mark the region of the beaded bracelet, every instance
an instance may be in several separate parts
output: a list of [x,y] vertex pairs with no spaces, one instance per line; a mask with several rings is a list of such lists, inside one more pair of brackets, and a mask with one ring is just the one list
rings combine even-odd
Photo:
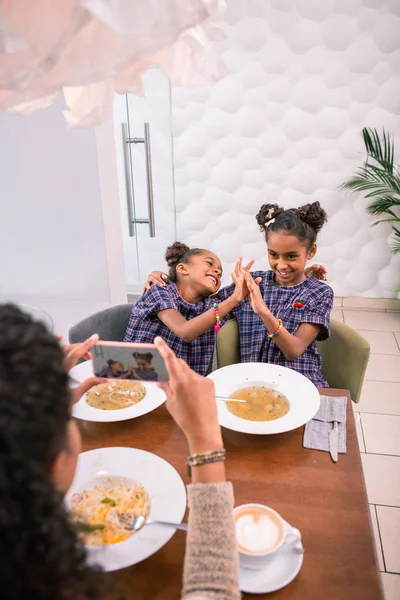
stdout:
[[223,449],[201,453],[194,454],[190,456],[187,460],[187,473],[190,478],[191,476],[191,471],[192,467],[199,466],[220,461],[224,461],[226,457],[226,451],[223,447]]
[[220,317],[219,313],[218,304],[214,302],[213,306],[215,314],[216,322],[215,326],[214,327],[214,332],[217,333],[221,327],[220,321]]
[[278,326],[275,332],[273,333],[267,332],[267,337],[271,339],[278,335],[283,326],[282,320],[280,319],[278,319]]

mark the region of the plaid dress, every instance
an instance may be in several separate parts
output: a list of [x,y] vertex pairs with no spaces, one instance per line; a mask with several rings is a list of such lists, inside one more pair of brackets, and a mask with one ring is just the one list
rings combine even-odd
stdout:
[[[133,308],[123,342],[130,342],[153,343],[155,336],[161,336],[174,351],[178,357],[186,361],[191,368],[202,375],[206,374],[210,365],[215,345],[215,338],[214,325],[192,342],[186,342],[174,334],[157,316],[158,312],[168,309],[177,310],[187,321],[200,315],[213,307],[214,300],[207,298],[195,304],[190,304],[181,297],[174,283],[168,281],[165,287],[154,285],[140,298]],[[221,324],[225,323],[226,319],[221,319]]]
[[[266,304],[276,318],[282,319],[283,326],[293,335],[301,323],[310,323],[320,325],[321,331],[316,340],[326,340],[330,334],[330,315],[333,305],[333,291],[328,285],[311,277],[307,278],[304,282],[294,286],[275,286],[273,270],[252,272],[254,278],[261,277],[260,290]],[[322,360],[318,352],[315,342],[312,342],[300,357],[294,361],[288,361],[273,339],[268,338],[265,324],[259,316],[255,313],[246,299],[232,311],[239,324],[240,336],[241,362],[266,362],[283,366],[296,370],[308,378],[318,387],[329,387],[321,372]],[[221,290],[218,297],[221,301],[229,297],[234,289],[234,284]],[[304,307],[295,307],[294,303],[298,300],[302,301]]]

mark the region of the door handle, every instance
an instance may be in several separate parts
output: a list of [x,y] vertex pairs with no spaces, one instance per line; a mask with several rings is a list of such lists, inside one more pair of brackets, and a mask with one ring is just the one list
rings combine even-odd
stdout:
[[[123,145],[124,153],[125,175],[127,194],[127,201],[129,224],[129,235],[134,237],[135,233],[134,224],[149,224],[150,237],[155,237],[155,222],[154,199],[152,175],[151,145],[150,138],[150,123],[144,122],[144,138],[130,138],[128,134],[128,130],[126,122],[122,124]],[[145,148],[146,166],[147,198],[149,219],[139,219],[135,217],[134,210],[134,195],[131,180],[129,176],[130,171],[130,167],[128,149],[128,144],[143,144]]]

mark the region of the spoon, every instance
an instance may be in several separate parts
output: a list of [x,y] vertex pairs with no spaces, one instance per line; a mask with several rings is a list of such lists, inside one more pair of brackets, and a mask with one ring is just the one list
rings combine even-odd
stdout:
[[[216,395],[216,399],[220,400],[224,402],[234,402],[245,403],[248,401],[241,399],[228,398],[217,396]],[[95,395],[99,396],[102,395],[98,392],[94,390]]]
[[129,530],[138,531],[146,525],[155,524],[165,526],[184,531],[188,531],[188,524],[184,523],[177,524],[175,523],[161,521],[148,519],[141,515],[133,517],[132,520],[124,518],[124,515],[119,515],[119,521],[121,526],[125,529]]
[[216,399],[225,402],[234,402],[245,403],[248,401],[243,399],[227,398],[219,396],[216,396]]

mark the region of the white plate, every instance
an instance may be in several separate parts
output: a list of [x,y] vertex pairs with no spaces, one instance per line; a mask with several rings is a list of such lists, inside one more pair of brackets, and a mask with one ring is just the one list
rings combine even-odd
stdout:
[[[166,399],[165,393],[153,383],[145,382],[141,382],[146,389],[146,395],[144,399],[135,405],[127,408],[115,410],[103,410],[92,407],[86,401],[86,394],[84,394],[78,402],[73,407],[73,416],[83,420],[95,422],[112,422],[128,420],[144,415],[154,410],[164,403]],[[70,372],[70,376],[77,381],[81,382],[90,377],[94,377],[91,361],[86,361],[73,368]]]
[[52,318],[43,310],[33,306],[24,304],[20,304],[19,307],[20,309],[31,316],[34,321],[42,322],[47,328],[51,332],[53,331],[54,325]]
[[274,592],[288,585],[298,575],[303,563],[304,553],[301,552],[302,546],[301,541],[294,547],[282,547],[282,549],[270,558],[263,569],[253,570],[239,568],[239,582],[241,591],[247,593],[262,594]]
[[[181,478],[175,469],[167,462],[156,455],[142,450],[118,447],[93,450],[80,454],[75,477],[65,499],[67,506],[71,506],[71,498],[74,493],[81,492],[88,487],[92,487],[94,480],[98,479],[102,480],[106,475],[126,478],[143,485],[148,492],[151,500],[150,519],[181,523],[186,507],[186,494],[185,487]],[[152,555],[165,545],[174,534],[175,529],[154,525],[148,525],[125,541],[100,547],[87,546],[89,564],[99,564],[105,571],[112,571],[124,568],[138,563]]]
[[313,418],[320,406],[320,395],[314,384],[298,372],[284,367],[263,363],[239,363],[222,368],[212,373],[208,377],[214,381],[217,396],[228,397],[235,391],[242,387],[247,387],[253,385],[262,385],[276,390],[282,393],[288,398],[290,405],[290,411],[281,418],[270,421],[252,421],[243,419],[234,415],[227,409],[225,402],[217,400],[219,420],[220,425],[229,429],[245,433],[258,434],[272,434],[285,432],[298,428]]

